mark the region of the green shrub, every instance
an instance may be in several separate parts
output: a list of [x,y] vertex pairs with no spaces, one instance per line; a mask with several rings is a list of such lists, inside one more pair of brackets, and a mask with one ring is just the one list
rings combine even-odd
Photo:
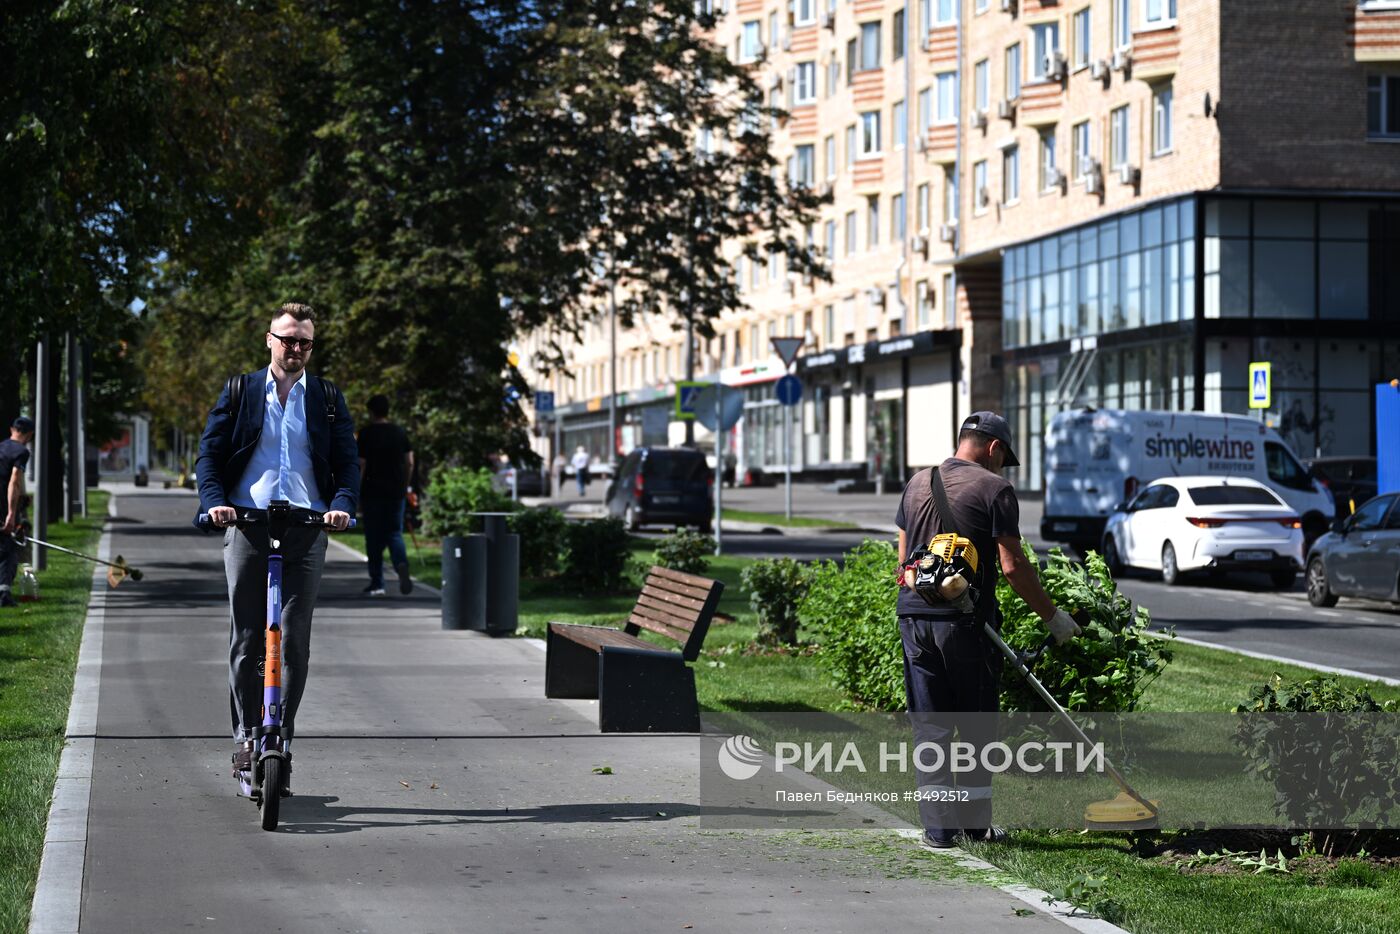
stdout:
[[565,551],[563,557],[563,570],[569,586],[581,591],[596,591],[611,592],[619,589],[625,576],[630,556],[631,539],[620,518],[607,518],[567,524],[564,531]]
[[518,511],[508,518],[510,529],[520,537],[520,570],[524,577],[543,577],[552,576],[558,572],[566,546],[566,531],[568,523],[562,512],[551,507],[536,507]]
[[759,643],[796,645],[799,621],[798,606],[806,596],[812,572],[809,566],[788,558],[758,560],[742,569],[741,584],[749,593],[749,604],[759,618]]
[[[1066,709],[1114,713],[1134,710],[1144,691],[1173,658],[1169,641],[1149,634],[1149,613],[1118,592],[1104,560],[1091,551],[1082,565],[1073,561],[1054,548],[1040,573],[1041,583],[1057,606],[1071,612],[1087,612],[1090,618],[1081,635],[1044,653],[1032,671]],[[1029,650],[1039,647],[1049,634],[1044,624],[1002,577],[997,588],[998,605],[1003,616],[1002,637],[1012,648]],[[1008,711],[1043,711],[1049,708],[1010,664],[1003,667],[1001,708]],[[1039,564],[1033,551],[1023,539],[1022,546],[1029,560]]]
[[678,529],[671,534],[664,537],[659,543],[655,552],[656,563],[663,567],[680,572],[694,574],[705,574],[709,567],[709,559],[715,548],[715,542],[712,537],[687,529]]
[[890,543],[868,539],[846,554],[842,562],[826,561],[813,566],[807,592],[797,609],[802,623],[818,635],[821,647],[816,657],[831,674],[837,686],[860,703],[882,710],[901,710],[905,705],[903,674],[903,651],[896,620],[897,587],[894,578],[898,556]]
[[[1387,825],[1400,811],[1400,776],[1394,765],[1400,758],[1400,726],[1393,715],[1400,707],[1394,700],[1380,705],[1363,689],[1350,689],[1333,678],[1312,678],[1287,684],[1277,675],[1269,682],[1254,686],[1246,703],[1233,709],[1242,714],[1234,738],[1249,760],[1249,771],[1274,783],[1276,812],[1298,830],[1354,826],[1359,814]],[[1345,849],[1357,839],[1355,834],[1327,834],[1320,844],[1313,831],[1312,848],[1333,856],[1338,844]]]
[[424,514],[431,533],[439,537],[470,534],[480,530],[480,519],[469,515],[474,512],[510,512],[518,508],[517,504],[492,486],[493,473],[485,468],[452,467],[435,470],[425,491]]

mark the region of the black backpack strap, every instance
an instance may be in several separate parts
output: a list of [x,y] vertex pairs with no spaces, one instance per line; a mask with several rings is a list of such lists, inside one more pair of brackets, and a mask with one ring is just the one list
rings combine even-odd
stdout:
[[243,387],[243,374],[235,374],[227,378],[225,385],[225,392],[228,397],[230,408],[236,417],[241,413],[241,402]]
[[955,526],[953,515],[946,496],[946,492],[938,467],[932,467],[930,483],[938,513],[938,520],[937,525],[939,532],[945,533]]
[[317,376],[325,399],[325,410],[328,423],[333,425],[336,419],[337,411],[337,400],[340,391],[331,381],[321,376]]

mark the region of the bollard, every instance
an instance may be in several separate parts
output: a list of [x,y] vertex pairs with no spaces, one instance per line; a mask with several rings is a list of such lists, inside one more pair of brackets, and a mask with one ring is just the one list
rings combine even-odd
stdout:
[[488,542],[484,535],[446,536],[442,543],[442,629],[447,630],[487,630]]

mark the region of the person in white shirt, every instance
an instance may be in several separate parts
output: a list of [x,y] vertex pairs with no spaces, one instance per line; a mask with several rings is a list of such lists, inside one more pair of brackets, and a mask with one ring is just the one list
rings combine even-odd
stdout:
[[585,446],[579,445],[570,462],[575,471],[578,492],[581,497],[586,494],[586,487],[589,480],[589,469],[591,458]]

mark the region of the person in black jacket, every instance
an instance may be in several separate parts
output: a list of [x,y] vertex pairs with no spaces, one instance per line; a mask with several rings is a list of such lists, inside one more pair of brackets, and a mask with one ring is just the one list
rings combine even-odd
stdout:
[[[201,506],[216,526],[226,528],[223,554],[230,601],[230,696],[235,772],[248,770],[252,754],[252,731],[259,725],[266,603],[266,561],[269,549],[266,528],[232,528],[238,508],[265,509],[271,500],[287,500],[292,506],[323,512],[327,523],[337,530],[346,528],[356,507],[360,476],[354,427],[343,395],[326,380],[305,373],[314,346],[315,314],[310,305],[288,302],[276,311],[265,339],[272,358],[267,368],[231,379],[210,414],[201,441],[196,470]],[[292,738],[295,714],[306,684],[311,620],[328,543],[324,530],[294,526],[282,540],[283,570],[282,648],[285,708],[282,720],[286,738]]]

